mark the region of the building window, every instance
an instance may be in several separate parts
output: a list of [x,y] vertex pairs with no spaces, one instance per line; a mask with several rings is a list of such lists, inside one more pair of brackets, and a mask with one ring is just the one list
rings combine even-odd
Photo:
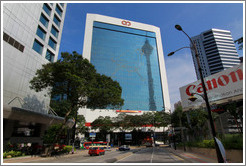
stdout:
[[43,14],[41,14],[40,21],[46,28],[48,27],[49,21]]
[[35,39],[34,42],[33,46],[33,50],[34,50],[40,54],[41,55],[42,55],[43,47],[43,46],[40,42]]
[[45,30],[44,30],[39,26],[38,26],[36,34],[42,39],[45,40],[46,34]]
[[56,46],[57,44],[55,40],[50,37],[49,41],[48,45],[49,43],[49,46],[55,50],[56,50]]
[[60,19],[55,15],[54,14],[54,19],[53,20],[56,24],[59,28],[60,27],[60,23],[61,23]]
[[51,51],[47,50],[46,55],[46,57],[45,58],[51,62],[54,62],[54,58],[55,56]]
[[62,9],[57,5],[56,4],[56,9],[55,9],[58,14],[62,17]]
[[17,41],[13,38],[9,36],[9,35],[4,32],[3,33],[3,40],[5,41],[17,49],[22,52],[24,51],[24,46]]
[[64,3],[60,3],[61,6],[64,7]]
[[43,8],[43,9],[50,17],[51,11],[51,9],[47,3],[44,3]]
[[59,31],[53,26],[52,25],[51,32],[56,38],[58,38]]

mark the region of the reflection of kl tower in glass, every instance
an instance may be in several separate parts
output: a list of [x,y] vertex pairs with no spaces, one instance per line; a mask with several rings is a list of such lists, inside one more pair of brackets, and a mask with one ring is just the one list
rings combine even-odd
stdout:
[[150,60],[150,56],[153,50],[153,47],[150,45],[148,40],[146,39],[145,43],[142,48],[142,51],[146,57],[147,65],[148,82],[149,94],[149,110],[154,111],[156,110],[156,106],[154,98],[154,96],[153,81],[152,74]]

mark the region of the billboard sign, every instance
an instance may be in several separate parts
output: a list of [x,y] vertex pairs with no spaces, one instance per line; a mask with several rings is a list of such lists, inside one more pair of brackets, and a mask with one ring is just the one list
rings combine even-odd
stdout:
[[89,133],[89,137],[94,138],[96,137],[96,133],[92,132],[93,133]]
[[[216,102],[229,98],[240,95],[243,95],[243,64],[239,64],[241,65],[238,65],[210,76],[204,78],[204,80],[208,96],[209,102],[216,104]],[[184,111],[188,110],[192,108],[200,107],[201,105],[206,103],[200,95],[203,95],[203,90],[202,85],[200,80],[197,81],[187,85],[180,88],[180,93],[182,102],[182,106]],[[198,99],[193,102],[188,100],[191,95],[192,97],[192,93],[195,93],[195,97]]]
[[125,134],[125,140],[132,140],[132,134]]

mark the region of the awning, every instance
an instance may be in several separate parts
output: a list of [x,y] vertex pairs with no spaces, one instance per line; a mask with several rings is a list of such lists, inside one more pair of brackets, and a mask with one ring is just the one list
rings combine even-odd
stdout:
[[[4,106],[3,109],[3,118],[8,119],[21,121],[38,123],[43,124],[50,125],[64,122],[64,118],[59,116],[37,112],[22,108],[16,107]],[[74,125],[74,121],[70,119],[69,119],[66,125],[70,127]]]

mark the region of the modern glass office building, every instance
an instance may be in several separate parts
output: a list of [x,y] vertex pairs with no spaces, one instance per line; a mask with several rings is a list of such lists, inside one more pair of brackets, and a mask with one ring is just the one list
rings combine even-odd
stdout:
[[169,110],[170,106],[165,67],[159,28],[154,26],[105,16],[93,14],[87,14],[87,18],[86,25],[83,54],[85,58],[89,59],[99,73],[104,74],[119,82],[122,88],[122,98],[124,99],[124,103],[122,110],[158,111],[165,109]]

